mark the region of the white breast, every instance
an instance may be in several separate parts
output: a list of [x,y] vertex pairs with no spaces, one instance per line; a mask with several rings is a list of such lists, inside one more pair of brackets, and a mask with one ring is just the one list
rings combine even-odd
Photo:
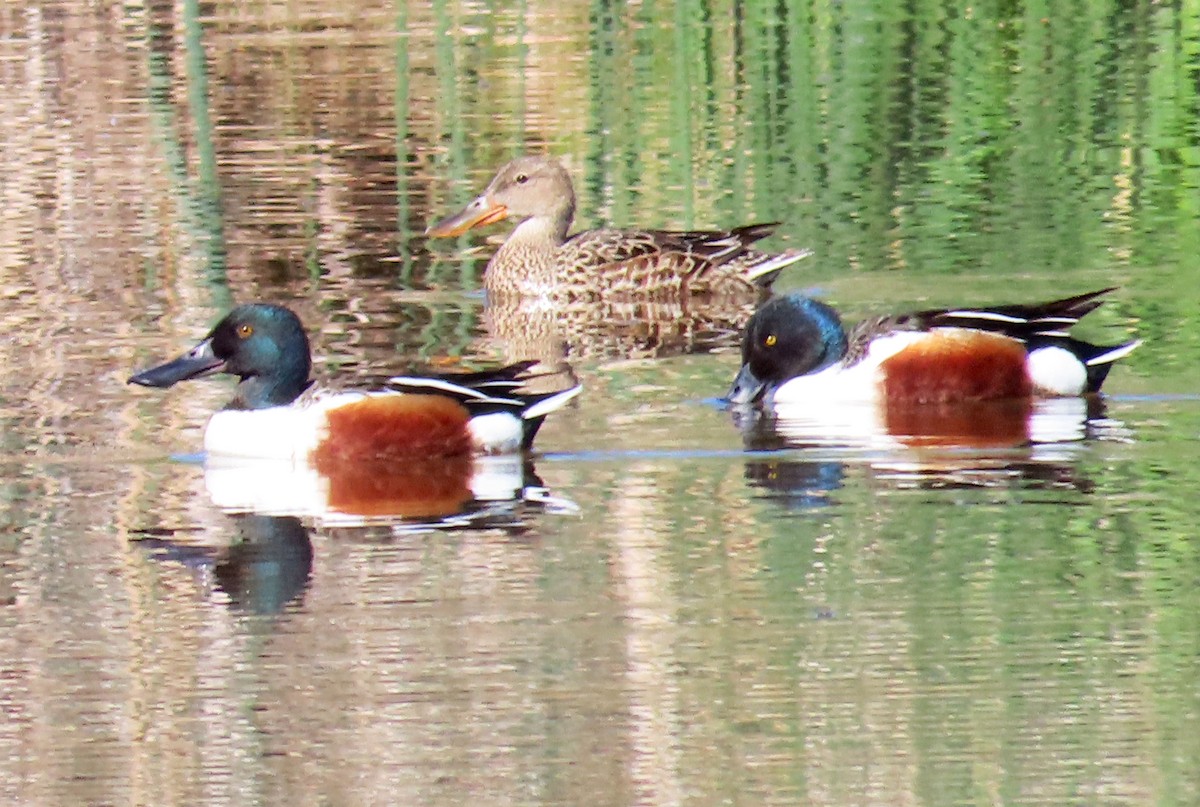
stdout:
[[208,424],[205,434],[205,449],[208,454],[236,458],[258,458],[305,462],[312,450],[327,433],[325,413],[328,409],[362,398],[362,393],[340,393],[301,403],[255,410],[223,410],[213,415]]

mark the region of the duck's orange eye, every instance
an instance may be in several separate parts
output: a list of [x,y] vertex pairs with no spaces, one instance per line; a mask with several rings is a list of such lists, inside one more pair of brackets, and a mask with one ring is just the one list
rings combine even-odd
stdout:
[[764,344],[766,347],[770,347],[774,346],[777,342],[777,338],[775,334],[770,334],[764,339]]
[[243,323],[237,327],[237,333],[240,338],[244,339],[253,335],[254,331],[253,326],[247,323]]

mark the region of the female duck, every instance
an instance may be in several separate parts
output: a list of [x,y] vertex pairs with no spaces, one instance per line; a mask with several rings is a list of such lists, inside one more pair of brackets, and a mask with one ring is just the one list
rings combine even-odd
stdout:
[[726,231],[681,231],[598,229],[567,236],[575,211],[575,196],[570,176],[558,161],[541,156],[524,156],[504,165],[481,194],[462,210],[429,226],[427,235],[446,238],[511,217],[519,221],[516,228],[488,263],[483,284],[491,294],[532,295],[559,293],[580,299],[616,295],[674,298],[696,295],[753,295],[769,287],[780,271],[810,254],[809,250],[793,249],[775,255],[754,250],[750,245],[773,232],[777,224],[753,224]]
[[388,390],[332,392],[313,389],[309,342],[299,318],[285,306],[258,303],[239,306],[222,319],[203,341],[177,359],[131,376],[128,383],[164,388],[184,380],[224,372],[240,379],[234,399],[210,419],[205,434],[205,449],[212,456],[283,459],[319,464],[326,460],[387,460],[520,452],[529,449],[544,418],[580,393],[578,384],[551,393],[527,394],[519,393],[532,362],[524,362],[485,372],[427,377],[399,377],[389,380]]

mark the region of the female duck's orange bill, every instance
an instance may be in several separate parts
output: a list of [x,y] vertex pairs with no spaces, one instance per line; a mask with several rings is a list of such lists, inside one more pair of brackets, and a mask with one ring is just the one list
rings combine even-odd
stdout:
[[429,226],[425,234],[432,237],[451,237],[459,235],[470,229],[503,220],[507,217],[508,211],[505,205],[492,202],[486,195],[480,195],[459,212],[451,215]]

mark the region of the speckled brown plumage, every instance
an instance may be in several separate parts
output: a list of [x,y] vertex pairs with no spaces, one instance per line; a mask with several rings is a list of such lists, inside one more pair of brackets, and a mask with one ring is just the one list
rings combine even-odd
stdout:
[[664,300],[694,296],[721,295],[752,299],[770,286],[780,270],[810,254],[808,250],[794,249],[773,255],[750,248],[752,244],[773,232],[776,223],[753,224],[724,231],[681,231],[598,229],[567,235],[575,210],[574,190],[569,175],[559,162],[550,158],[530,156],[511,161],[498,172],[483,193],[461,211],[433,224],[427,232],[433,236],[450,236],[509,217],[520,220],[517,227],[488,263],[484,278],[485,288],[493,295],[552,295],[577,299],[623,297]]
[[612,360],[656,358],[737,348],[742,329],[754,311],[754,302],[733,300],[721,296],[670,301],[619,299],[582,300],[574,299],[548,301],[542,298],[501,295],[490,300],[483,316],[488,339],[494,340],[501,355],[537,359],[546,367],[553,367],[565,360],[573,362],[589,359]]

